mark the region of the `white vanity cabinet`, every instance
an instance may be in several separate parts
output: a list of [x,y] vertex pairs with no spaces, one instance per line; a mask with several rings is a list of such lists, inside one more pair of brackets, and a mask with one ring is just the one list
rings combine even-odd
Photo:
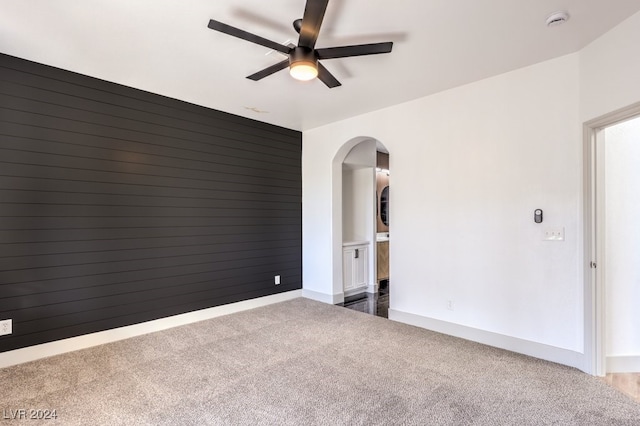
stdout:
[[368,284],[368,276],[369,242],[352,242],[343,244],[343,290],[346,296],[366,291]]

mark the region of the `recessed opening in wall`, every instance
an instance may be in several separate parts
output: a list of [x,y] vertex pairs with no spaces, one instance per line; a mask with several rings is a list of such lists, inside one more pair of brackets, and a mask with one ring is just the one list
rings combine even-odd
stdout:
[[382,144],[372,139],[360,142],[351,149],[342,162],[342,276],[344,301],[343,306],[384,317],[388,317],[389,273],[389,191],[388,187],[389,169],[388,153]]

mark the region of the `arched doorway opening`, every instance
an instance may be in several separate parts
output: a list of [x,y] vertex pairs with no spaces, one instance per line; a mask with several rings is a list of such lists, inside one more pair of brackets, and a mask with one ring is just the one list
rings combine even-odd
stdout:
[[362,311],[387,317],[389,285],[389,237],[390,233],[389,196],[389,153],[386,147],[378,140],[368,137],[359,137],[346,142],[338,151],[333,161],[332,184],[333,193],[332,226],[333,285],[334,303]]

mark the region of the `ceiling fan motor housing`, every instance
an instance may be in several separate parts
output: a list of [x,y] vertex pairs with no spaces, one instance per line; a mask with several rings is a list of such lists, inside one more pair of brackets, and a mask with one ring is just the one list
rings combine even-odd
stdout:
[[318,60],[313,50],[306,47],[300,46],[293,48],[289,56],[289,60],[290,66],[298,65],[304,63],[317,68]]

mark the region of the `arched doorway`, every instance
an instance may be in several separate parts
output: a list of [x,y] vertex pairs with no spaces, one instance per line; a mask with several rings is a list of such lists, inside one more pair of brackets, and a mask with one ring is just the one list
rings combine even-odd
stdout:
[[[389,205],[388,201],[389,187],[389,170],[388,151],[382,143],[373,138],[359,137],[346,142],[337,152],[333,162],[332,183],[333,194],[332,223],[333,281],[334,303],[343,305],[350,304],[352,308],[386,317],[388,308],[389,258]],[[384,286],[384,304],[378,309],[380,283]]]

